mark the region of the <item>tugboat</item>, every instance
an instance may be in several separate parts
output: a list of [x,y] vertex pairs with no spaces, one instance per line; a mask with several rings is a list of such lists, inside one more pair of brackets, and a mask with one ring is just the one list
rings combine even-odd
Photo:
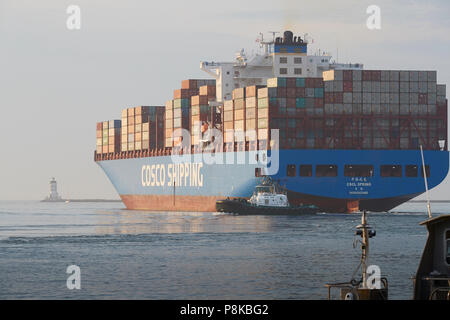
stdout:
[[320,211],[318,207],[311,205],[290,206],[286,193],[278,191],[276,186],[269,177],[265,177],[260,185],[256,186],[254,193],[249,200],[243,198],[219,200],[216,203],[216,211],[221,212],[232,213],[240,215],[297,215],[314,214]]

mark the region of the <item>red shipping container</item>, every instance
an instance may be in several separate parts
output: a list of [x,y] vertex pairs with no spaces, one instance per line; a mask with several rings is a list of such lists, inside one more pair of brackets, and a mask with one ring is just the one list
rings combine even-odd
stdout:
[[372,71],[371,78],[372,81],[381,81],[381,71]]
[[287,78],[286,81],[286,86],[289,88],[295,88],[296,86],[296,78]]
[[343,73],[343,80],[346,81],[352,81],[353,79],[353,77],[352,70],[344,70]]
[[287,93],[286,88],[284,87],[278,87],[277,90],[277,96],[278,98],[282,98],[286,97]]
[[332,92],[326,92],[325,91],[324,96],[325,103],[330,104],[334,103],[334,93]]
[[324,100],[321,98],[315,98],[314,101],[314,106],[317,107],[324,107]]
[[370,81],[372,80],[371,73],[369,70],[363,70],[362,73],[362,80],[365,81]]
[[286,90],[286,94],[287,98],[296,98],[296,88],[294,87],[288,87]]
[[343,91],[346,92],[352,92],[353,90],[353,82],[351,81],[344,81],[343,84]]
[[323,78],[315,78],[314,81],[314,87],[316,88],[320,88],[324,87]]
[[334,103],[343,103],[343,93],[341,92],[335,92],[334,95]]
[[306,78],[305,81],[305,87],[308,88],[313,88],[315,83],[314,80],[314,78]]
[[293,98],[287,98],[286,101],[286,107],[289,108],[296,108],[296,99],[295,97]]
[[297,88],[296,89],[296,97],[303,98],[305,97],[305,88],[301,87]]

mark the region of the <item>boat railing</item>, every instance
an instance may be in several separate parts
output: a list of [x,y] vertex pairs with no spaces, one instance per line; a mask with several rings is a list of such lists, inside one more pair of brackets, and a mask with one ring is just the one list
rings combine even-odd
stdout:
[[[429,300],[441,300],[445,299],[446,300],[450,300],[450,287],[436,287],[431,293],[429,297]],[[443,293],[442,295],[438,296],[438,293]]]
[[[358,291],[360,282],[355,282],[357,283],[350,281],[352,282],[335,283],[329,284],[325,284],[325,288],[326,286],[328,290],[328,300],[332,300],[331,297],[332,297],[331,292],[332,289],[346,289],[350,291],[355,296],[355,300],[359,300],[359,296]],[[386,277],[381,277],[380,280],[382,284],[381,290],[388,290],[388,281]]]

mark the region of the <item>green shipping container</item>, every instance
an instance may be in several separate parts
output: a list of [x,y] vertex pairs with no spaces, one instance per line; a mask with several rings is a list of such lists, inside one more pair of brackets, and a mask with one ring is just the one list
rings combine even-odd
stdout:
[[296,87],[305,87],[305,79],[303,78],[296,78]]
[[315,90],[314,94],[316,98],[323,98],[324,96],[324,89],[322,88],[315,88]]
[[296,98],[296,107],[299,108],[304,108],[305,106],[305,99],[303,98]]

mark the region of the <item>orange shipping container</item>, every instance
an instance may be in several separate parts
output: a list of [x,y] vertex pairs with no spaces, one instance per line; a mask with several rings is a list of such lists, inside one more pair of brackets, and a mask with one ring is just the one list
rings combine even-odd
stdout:
[[257,85],[253,86],[246,87],[246,97],[256,97],[258,92],[258,89],[263,87],[265,86],[255,86]]
[[196,95],[191,97],[191,105],[195,106],[204,105],[208,105],[208,96],[204,95]]
[[233,111],[234,105],[234,104],[233,100],[226,100],[224,103],[224,111]]
[[202,95],[210,97],[215,97],[216,93],[216,87],[214,86],[201,86],[199,92],[200,95]]
[[228,121],[230,122],[224,122],[224,131],[229,130],[233,130],[234,128],[234,122],[232,121]]
[[258,119],[267,119],[269,112],[268,114],[269,109],[267,108],[263,109],[259,109],[258,112]]
[[253,108],[257,106],[257,98],[255,97],[249,97],[251,98],[246,98],[246,108]]
[[234,121],[235,129],[236,130],[245,130],[244,125],[245,125],[244,120],[240,120],[238,121]]
[[192,79],[182,80],[182,89],[196,89],[197,87],[197,80]]
[[268,129],[258,129],[258,139],[261,140],[267,140],[268,138]]
[[245,110],[243,109],[239,110],[235,110],[234,116],[235,118],[233,119],[238,120],[244,120],[245,118],[245,112],[244,114]]

